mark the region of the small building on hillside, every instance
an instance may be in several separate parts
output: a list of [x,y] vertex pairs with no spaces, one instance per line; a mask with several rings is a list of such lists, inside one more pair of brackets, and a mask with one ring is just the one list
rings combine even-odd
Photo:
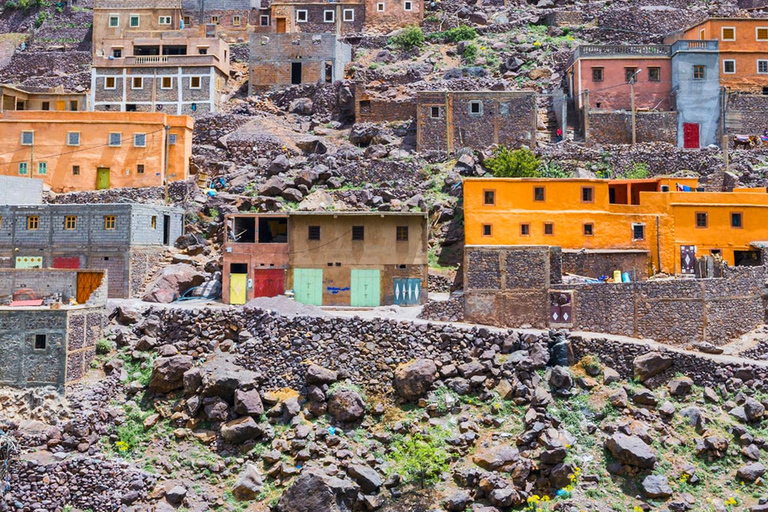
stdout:
[[20,87],[6,84],[0,86],[0,111],[27,110],[56,111],[84,111],[89,110],[87,93],[66,92],[62,86],[54,88],[40,88]]
[[161,113],[5,111],[0,114],[0,137],[5,143],[5,149],[0,156],[0,175],[41,178],[54,192],[63,192],[128,187],[162,186],[165,181],[180,181],[188,179],[192,145],[193,118],[186,116],[172,116]]
[[248,32],[258,26],[258,10],[261,5],[261,0],[182,0],[183,17],[184,27],[189,28],[203,26],[215,27],[219,35],[231,43],[240,43],[248,41]]
[[534,144],[538,124],[535,91],[434,91],[436,92],[417,92],[417,151],[441,151],[450,153],[462,148],[484,149],[496,144],[512,147]]
[[65,386],[76,383],[86,375],[96,354],[96,345],[107,322],[106,314],[107,282],[104,271],[93,271],[38,269],[0,269],[0,380],[0,385],[22,387],[55,386],[63,393]]
[[392,304],[414,305],[426,302],[428,261],[427,254],[427,215],[422,213],[378,212],[291,212],[287,214],[234,214],[226,217],[227,237],[224,246],[223,301],[232,304],[242,304],[256,297],[280,295],[291,289],[297,302],[315,305],[370,307]]
[[331,2],[324,2],[305,0],[273,0],[265,4],[258,12],[258,22],[253,29],[257,34],[280,33],[292,33],[349,35],[362,33],[366,17],[365,4],[363,0],[342,0]]
[[108,55],[105,51],[105,40],[133,39],[140,34],[158,34],[162,32],[175,31],[183,29],[182,10],[181,0],[133,0],[129,1],[121,0],[93,0],[93,20],[92,49],[93,57]]
[[365,0],[365,32],[386,33],[411,25],[421,26],[424,19],[425,4],[425,0]]
[[108,269],[109,297],[126,298],[137,296],[144,284],[162,262],[161,256],[183,233],[183,210],[159,205],[113,203],[109,204],[85,204],[10,206],[0,206],[0,268]]
[[250,36],[250,61],[249,84],[251,95],[275,87],[312,83],[330,83],[343,79],[345,68],[351,61],[352,57],[351,47],[334,34],[286,33],[264,34],[255,33]]

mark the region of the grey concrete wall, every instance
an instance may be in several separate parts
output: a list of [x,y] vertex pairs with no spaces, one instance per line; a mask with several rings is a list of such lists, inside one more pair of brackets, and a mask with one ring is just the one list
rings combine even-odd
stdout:
[[[30,289],[41,298],[61,294],[65,299],[69,297],[76,297],[77,287],[78,271],[65,269],[8,269],[2,268],[0,272],[0,299],[8,299],[17,291],[23,289]],[[106,305],[106,279],[100,288],[94,291],[88,302],[94,305]]]
[[25,177],[7,176],[0,176],[0,205],[27,205],[42,204],[43,180]]
[[[677,143],[679,147],[683,147],[684,136],[683,123],[695,123],[699,124],[700,147],[704,147],[711,144],[718,144],[718,137],[721,113],[720,90],[720,69],[719,54],[715,51],[680,51],[672,55],[672,87],[678,113],[678,126]],[[693,65],[706,65],[705,80],[693,80]]]

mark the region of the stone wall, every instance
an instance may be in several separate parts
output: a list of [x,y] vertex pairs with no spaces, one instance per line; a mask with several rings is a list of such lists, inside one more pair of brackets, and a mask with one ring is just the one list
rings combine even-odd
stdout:
[[355,107],[355,122],[390,122],[407,121],[416,118],[416,101],[415,97],[400,98],[393,99],[373,97],[363,93],[356,96]]
[[[589,111],[589,124],[588,143],[593,144],[630,144],[632,140],[631,135],[632,130],[631,113],[627,112],[603,112]],[[673,145],[677,144],[677,112],[637,112],[636,119],[636,139],[637,143],[648,142],[666,142]]]
[[727,101],[726,126],[727,133],[735,134],[756,135],[761,135],[768,127],[765,114],[768,109],[768,96],[764,95],[738,94],[730,94]]
[[68,315],[66,350],[66,374],[65,383],[69,385],[75,383],[84,377],[90,369],[90,365],[96,354],[96,342],[102,338],[103,330],[106,323],[106,316],[104,308],[90,308],[72,311]]
[[584,24],[585,16],[582,11],[555,11],[546,15],[546,24],[549,26],[574,26]]
[[574,251],[562,251],[562,272],[581,276],[597,278],[604,275],[612,276],[614,270],[628,271],[634,281],[645,280],[648,273],[648,253],[643,251],[600,252]]

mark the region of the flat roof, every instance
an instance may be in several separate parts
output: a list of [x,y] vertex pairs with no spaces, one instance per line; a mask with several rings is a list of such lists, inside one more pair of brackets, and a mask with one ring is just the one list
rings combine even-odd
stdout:
[[263,216],[261,217],[272,216],[282,217],[297,216],[340,216],[349,217],[372,216],[386,217],[391,216],[412,216],[427,217],[427,212],[388,212],[366,211],[292,211],[288,212],[238,213],[232,213],[225,216],[232,217],[236,216],[243,217],[247,217],[251,216],[256,217]]
[[658,176],[653,178],[635,179],[618,179],[596,178],[544,178],[528,177],[524,178],[504,177],[474,177],[464,178],[464,181],[498,181],[505,180],[521,182],[529,182],[533,183],[540,182],[585,182],[626,184],[629,183],[657,183],[664,180],[673,180],[678,179],[680,180],[699,179],[695,176],[686,177],[680,176]]

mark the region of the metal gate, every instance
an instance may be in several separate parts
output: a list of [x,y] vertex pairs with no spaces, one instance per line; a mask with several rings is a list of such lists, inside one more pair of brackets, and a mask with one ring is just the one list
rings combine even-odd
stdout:
[[77,272],[77,292],[76,301],[80,304],[85,304],[91,295],[101,284],[103,278],[103,274],[99,272]]
[[34,257],[30,256],[20,256],[16,257],[15,264],[15,268],[22,269],[43,268],[43,257],[37,256]]
[[253,294],[254,298],[259,297],[273,297],[284,294],[285,290],[285,270],[279,269],[259,269],[254,270],[253,289]]
[[351,298],[350,305],[357,307],[375,307],[380,305],[380,270],[351,270]]
[[421,279],[411,278],[394,278],[394,304],[407,306],[420,304]]
[[695,246],[686,245],[688,246],[680,246],[681,262],[681,274],[695,274],[696,250]]
[[296,268],[293,272],[293,283],[295,300],[304,304],[322,306],[322,285],[323,273],[322,269],[304,269]]
[[551,291],[549,295],[550,299],[549,321],[550,325],[569,326],[573,325],[573,291]]
[[699,124],[695,123],[683,123],[683,138],[684,148],[695,149],[699,149],[700,147]]
[[229,302],[230,304],[241,305],[246,303],[247,293],[247,274],[230,274],[230,289]]

